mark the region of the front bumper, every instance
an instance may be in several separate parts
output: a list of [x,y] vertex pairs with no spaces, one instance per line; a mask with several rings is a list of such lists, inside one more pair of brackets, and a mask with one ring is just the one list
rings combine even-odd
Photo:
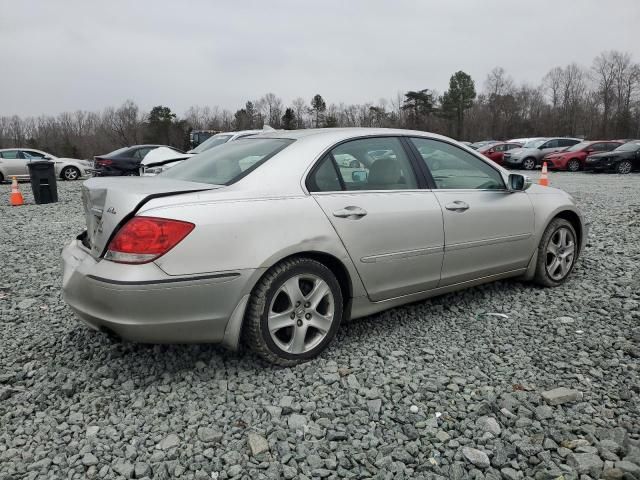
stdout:
[[63,265],[63,298],[80,319],[94,329],[112,333],[126,340],[148,343],[217,343],[225,340],[225,333],[230,318],[250,289],[251,280],[256,270],[242,270],[234,272],[215,272],[187,277],[166,275],[155,263],[139,265],[126,265],[93,258],[79,240],[74,240],[62,251]]
[[517,168],[521,168],[523,159],[518,157],[515,158],[511,157],[503,157],[502,164],[502,165],[506,167]]

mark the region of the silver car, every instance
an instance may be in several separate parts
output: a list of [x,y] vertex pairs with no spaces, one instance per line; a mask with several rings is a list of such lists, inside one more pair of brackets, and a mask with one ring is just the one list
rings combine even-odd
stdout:
[[93,166],[91,161],[68,158],[58,158],[53,155],[43,151],[30,148],[11,148],[0,150],[0,183],[15,176],[17,180],[26,180],[30,179],[28,165],[32,161],[43,161],[47,160],[53,162],[56,176],[64,180],[77,180],[86,175]]
[[[474,151],[446,137],[415,131],[359,128],[283,131],[231,142],[194,157],[154,178],[95,178],[84,182],[82,195],[88,228],[64,249],[63,295],[68,305],[91,327],[137,342],[219,342],[234,350],[242,340],[264,358],[279,365],[291,365],[317,356],[335,336],[341,322],[452,291],[503,278],[518,277],[546,286],[558,286],[568,278],[586,241],[587,227],[571,196],[558,189],[533,185],[525,176],[508,172]],[[362,167],[355,169],[337,162],[336,157],[347,155],[354,157]]]
[[522,168],[527,170],[531,170],[542,164],[543,157],[548,154],[561,151],[576,144],[581,142],[582,140],[575,138],[566,138],[533,138],[528,140],[521,148],[512,150],[504,154],[503,159],[503,164],[508,167],[513,168]]

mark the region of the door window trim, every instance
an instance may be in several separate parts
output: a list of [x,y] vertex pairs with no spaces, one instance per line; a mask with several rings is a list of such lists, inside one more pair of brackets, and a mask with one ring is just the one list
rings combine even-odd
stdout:
[[[471,192],[480,192],[484,191],[497,192],[506,192],[510,193],[507,187],[507,183],[501,170],[495,167],[495,163],[486,158],[482,158],[479,154],[463,149],[454,143],[441,139],[430,137],[425,137],[413,135],[409,135],[404,137],[412,150],[414,150],[414,155],[420,166],[425,172],[425,176],[428,176],[432,185],[431,189],[434,190],[452,192],[456,191]],[[460,188],[454,189],[446,189],[438,188],[427,164],[421,156],[419,151],[413,142],[409,141],[414,138],[421,140],[428,140],[443,143],[459,149],[464,152],[470,154],[474,157],[483,162],[498,173],[502,181],[503,185],[503,189],[475,189],[471,188],[467,189]]]
[[[342,194],[375,193],[412,192],[430,190],[427,180],[424,177],[419,162],[417,162],[413,152],[408,144],[406,135],[393,134],[375,134],[358,136],[345,139],[338,142],[323,150],[313,163],[307,170],[303,177],[302,186],[305,194],[310,195]],[[343,179],[342,179],[336,162],[331,151],[341,145],[353,141],[365,139],[376,139],[378,138],[393,138],[398,140],[409,162],[411,168],[416,179],[417,188],[409,189],[381,190],[346,190]],[[316,192],[309,189],[310,178],[315,174],[327,155],[330,155],[334,168],[338,174],[341,186],[343,190],[336,191]]]

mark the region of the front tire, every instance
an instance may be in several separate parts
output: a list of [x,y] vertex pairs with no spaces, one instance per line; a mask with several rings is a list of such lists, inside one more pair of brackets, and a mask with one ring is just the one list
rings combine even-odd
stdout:
[[573,269],[578,255],[578,247],[577,236],[574,228],[571,223],[564,219],[556,218],[550,222],[545,231],[538,247],[538,254],[534,281],[540,285],[547,287],[555,287],[564,283]]
[[343,298],[341,288],[334,274],[323,263],[307,258],[293,258],[281,262],[270,269],[260,280],[252,292],[246,312],[243,332],[245,341],[252,350],[269,362],[281,366],[290,366],[301,363],[315,357],[324,350],[335,336],[343,316]]
[[536,164],[536,160],[534,158],[528,157],[530,158],[525,158],[522,163],[522,167],[526,170],[532,170],[535,168]]
[[81,175],[79,169],[75,168],[77,167],[68,166],[63,169],[61,173],[61,178],[68,181],[71,181],[79,179]]
[[567,167],[568,171],[572,172],[576,172],[579,171],[581,166],[579,160],[575,159],[572,159],[568,162]]
[[632,165],[631,161],[627,160],[623,160],[617,164],[616,167],[616,172],[620,174],[628,174],[630,173],[632,169]]

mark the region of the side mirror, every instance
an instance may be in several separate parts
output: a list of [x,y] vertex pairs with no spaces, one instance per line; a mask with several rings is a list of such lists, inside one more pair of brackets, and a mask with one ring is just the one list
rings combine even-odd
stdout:
[[355,183],[361,183],[366,181],[368,176],[367,171],[363,170],[356,170],[352,172],[352,181]]
[[529,188],[532,183],[530,178],[526,176],[519,174],[509,174],[508,181],[508,187],[509,191],[514,192],[523,191]]
[[52,160],[52,157],[48,155],[46,155],[42,158],[44,158],[44,160]]

